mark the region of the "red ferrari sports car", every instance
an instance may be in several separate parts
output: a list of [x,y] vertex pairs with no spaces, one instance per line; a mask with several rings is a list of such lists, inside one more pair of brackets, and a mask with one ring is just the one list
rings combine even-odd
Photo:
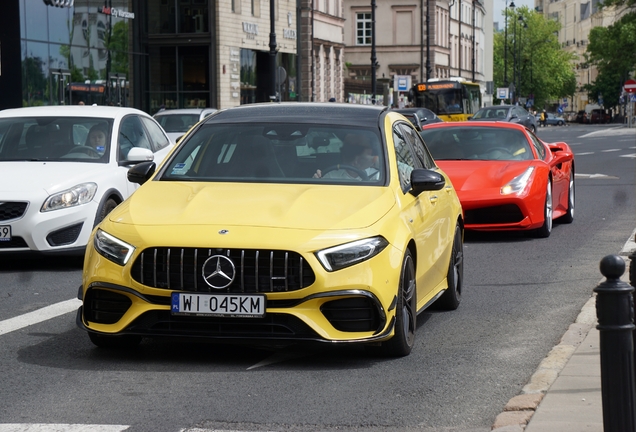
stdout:
[[449,176],[457,192],[463,207],[466,229],[486,231],[495,230],[526,230],[538,237],[549,237],[554,219],[564,223],[573,222],[575,199],[575,185],[574,156],[571,149],[565,142],[545,143],[525,127],[515,124],[471,121],[467,122],[448,122],[426,125],[421,134],[439,167]]

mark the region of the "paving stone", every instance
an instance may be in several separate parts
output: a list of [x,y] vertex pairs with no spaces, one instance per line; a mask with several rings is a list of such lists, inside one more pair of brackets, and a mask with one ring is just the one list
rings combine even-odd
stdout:
[[516,396],[509,400],[509,401],[504,408],[504,411],[514,411],[531,410],[535,410],[544,396],[542,393],[536,393],[532,394],[524,394]]

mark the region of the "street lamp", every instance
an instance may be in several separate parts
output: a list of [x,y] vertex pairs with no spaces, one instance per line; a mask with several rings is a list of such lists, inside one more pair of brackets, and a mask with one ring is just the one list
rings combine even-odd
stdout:
[[372,44],[371,49],[371,60],[372,96],[372,104],[376,105],[376,67],[377,63],[376,54],[376,45],[375,18],[376,0],[371,0],[371,40]]
[[528,27],[522,15],[519,15],[517,20],[519,23],[519,31],[518,54],[518,66],[516,86],[517,90],[517,94],[520,94],[521,90],[521,71],[522,67],[521,54],[521,32],[522,28],[526,28]]
[[513,0],[509,6],[507,0],[506,0],[505,16],[505,20],[504,51],[504,86],[508,87],[507,66],[507,60],[508,44],[507,29],[507,25],[508,7],[512,8],[514,10],[515,6]]

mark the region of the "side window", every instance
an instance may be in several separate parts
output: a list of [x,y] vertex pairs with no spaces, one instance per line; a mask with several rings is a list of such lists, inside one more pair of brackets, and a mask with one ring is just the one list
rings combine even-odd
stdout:
[[166,147],[170,144],[169,139],[165,135],[161,129],[154,121],[150,119],[145,117],[141,117],[142,121],[146,127],[149,136],[155,150],[156,151],[160,150]]
[[532,142],[541,160],[545,159],[546,154],[544,145],[543,145],[533,133],[529,132]]
[[119,160],[125,160],[130,149],[134,147],[139,147],[153,150],[148,139],[145,131],[138,116],[132,115],[123,119],[120,125],[118,140],[118,148]]
[[413,169],[421,167],[414,155],[402,129],[396,124],[393,129],[393,138],[397,163],[397,169],[402,190],[405,192],[409,190],[411,186],[411,181],[410,176]]
[[404,129],[404,135],[407,141],[412,147],[417,157],[424,168],[428,169],[432,169],[436,167],[435,163],[433,159],[425,145],[422,139],[420,134],[414,131],[409,127],[403,124],[399,126]]

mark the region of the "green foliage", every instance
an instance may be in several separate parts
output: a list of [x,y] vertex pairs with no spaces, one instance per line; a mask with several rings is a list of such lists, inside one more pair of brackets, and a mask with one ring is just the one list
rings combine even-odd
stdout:
[[42,105],[47,92],[47,79],[44,73],[44,61],[39,57],[27,57],[22,62],[22,76],[28,78],[22,80],[22,93],[26,100],[25,106]]
[[595,64],[598,70],[598,75],[594,83],[585,86],[590,100],[598,100],[599,93],[603,95],[604,106],[609,107],[617,105],[619,101],[622,85],[632,72],[636,71],[636,11],[625,15],[613,24],[607,27],[596,27],[591,30],[589,36],[589,42],[586,53],[590,63]]
[[[515,10],[508,10],[507,27],[508,44],[507,65],[507,74],[508,82],[512,82],[514,65],[519,77],[514,80],[519,83],[518,93],[522,98],[534,94],[535,106],[541,108],[552,100],[572,95],[576,88],[576,76],[571,62],[576,59],[575,55],[562,50],[555,33],[560,30],[560,23],[547,19],[542,15],[524,6]],[[499,32],[494,35],[494,57],[493,67],[495,87],[505,87],[504,81],[505,69],[505,32]],[[520,15],[524,21],[517,20]],[[516,54],[516,61],[512,54]],[[515,45],[515,35],[517,40]]]
[[128,40],[129,36],[128,31],[129,27],[127,21],[119,21],[114,26],[107,45],[107,49],[109,50],[109,56],[111,56],[111,73],[122,73],[128,75],[128,67],[129,63],[128,54]]

